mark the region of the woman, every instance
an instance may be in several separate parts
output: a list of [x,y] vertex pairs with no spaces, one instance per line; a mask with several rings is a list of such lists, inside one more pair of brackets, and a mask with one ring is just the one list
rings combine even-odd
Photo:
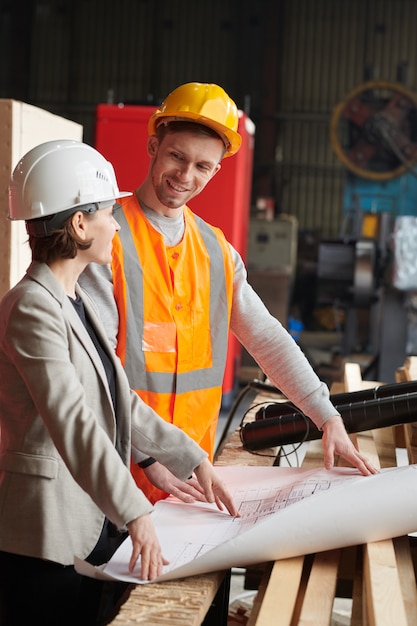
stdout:
[[13,172],[9,194],[10,219],[25,220],[33,259],[25,277],[3,298],[0,307],[0,563],[3,578],[0,587],[0,623],[4,626],[26,623],[59,624],[104,624],[103,611],[107,609],[102,583],[76,574],[73,565],[74,555],[97,565],[108,559],[127,530],[133,542],[130,570],[141,556],[141,578],[154,579],[166,564],[151,519],[152,506],[135,484],[129,469],[130,457],[146,466],[150,457],[166,467],[164,475],[149,464],[149,475],[161,486],[174,473],[177,486],[196,472],[191,494],[226,507],[231,515],[237,514],[232,501],[201,448],[177,428],[166,423],[131,391],[123,370],[105,336],[93,304],[77,285],[78,276],[90,262],[109,263],[113,236],[120,228],[113,214],[115,198],[128,194],[119,193],[112,166],[96,151],[85,144],[68,140],[43,143],[24,156]]

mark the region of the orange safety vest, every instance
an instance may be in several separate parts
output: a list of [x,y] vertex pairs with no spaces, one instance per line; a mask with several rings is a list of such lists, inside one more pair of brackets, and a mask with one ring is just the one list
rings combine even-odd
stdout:
[[[205,449],[212,461],[226,359],[233,289],[234,264],[229,245],[219,229],[210,226],[185,206],[184,212],[185,230],[182,241],[177,246],[167,247],[162,236],[145,217],[135,196],[122,199],[123,210],[116,216],[122,228],[113,240],[112,267],[114,292],[119,314],[119,327],[117,352],[124,366],[132,389],[165,420],[178,426]],[[153,503],[167,495],[153,487],[141,469],[132,464],[132,472],[137,483]]]

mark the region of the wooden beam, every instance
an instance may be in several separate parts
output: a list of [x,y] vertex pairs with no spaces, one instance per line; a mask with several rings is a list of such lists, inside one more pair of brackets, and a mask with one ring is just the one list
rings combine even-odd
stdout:
[[337,582],[338,569],[339,565],[341,550],[331,550],[316,554],[311,571],[307,586],[300,616],[298,623],[299,626],[328,626],[331,622],[332,613]]
[[364,582],[366,589],[366,594],[368,617],[371,626],[409,626],[397,568],[396,558],[392,539],[366,544],[364,562]]
[[117,626],[136,626],[141,624],[147,626],[201,626],[208,611],[224,578],[225,572],[216,572],[209,574],[190,577],[158,584],[137,585],[132,588],[128,600],[121,607],[117,616],[110,624]]
[[265,573],[259,588],[247,626],[270,626],[278,623],[278,614],[280,626],[291,626],[294,612],[297,602],[302,576],[304,557],[295,557],[277,561],[273,564],[272,569],[268,569]]

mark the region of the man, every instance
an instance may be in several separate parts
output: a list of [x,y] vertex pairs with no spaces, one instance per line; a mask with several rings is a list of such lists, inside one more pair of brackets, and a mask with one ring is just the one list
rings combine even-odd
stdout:
[[[271,381],[322,430],[326,467],[332,467],[335,453],[342,455],[365,475],[376,471],[367,459],[358,453],[349,439],[340,416],[330,401],[327,387],[319,380],[293,339],[276,319],[272,317],[248,283],[243,261],[218,229],[204,222],[187,207],[187,202],[200,193],[220,169],[222,159],[233,155],[240,149],[241,138],[238,132],[238,112],[235,104],[221,87],[213,84],[187,83],[171,92],[149,120],[148,154],[150,158],[148,175],[132,196],[121,201],[123,211],[117,216],[122,228],[114,240],[112,264],[105,277],[98,266],[91,266],[80,282],[99,304],[107,330],[125,367],[131,386],[160,416],[184,430],[213,457],[215,436],[222,392],[229,329],[255,359]],[[138,483],[152,501],[163,496],[147,489],[139,468],[131,467]]]

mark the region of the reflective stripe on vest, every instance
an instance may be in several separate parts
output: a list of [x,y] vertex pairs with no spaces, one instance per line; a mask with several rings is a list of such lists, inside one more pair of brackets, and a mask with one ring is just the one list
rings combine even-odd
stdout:
[[[223,252],[213,229],[196,215],[192,215],[210,258],[210,330],[212,349],[212,367],[178,373],[147,371],[142,345],[144,333],[143,304],[143,274],[140,260],[138,256],[130,227],[124,214],[121,210],[116,217],[121,227],[119,236],[123,246],[127,312],[126,329],[126,354],[124,364],[129,380],[131,388],[138,390],[144,389],[160,394],[182,393],[197,390],[220,387],[223,379],[227,352],[229,321],[229,313]],[[135,345],[139,349],[128,349]]]

